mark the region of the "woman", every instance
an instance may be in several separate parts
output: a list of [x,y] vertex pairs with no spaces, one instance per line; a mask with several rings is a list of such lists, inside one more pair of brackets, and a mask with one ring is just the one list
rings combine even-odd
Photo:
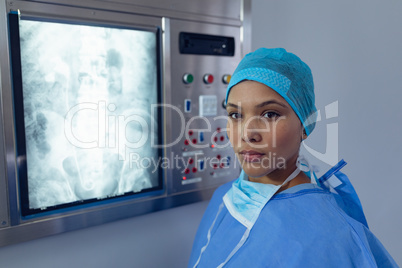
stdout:
[[382,245],[369,230],[358,198],[347,177],[339,171],[346,164],[343,160],[318,180],[309,169],[309,165],[299,155],[300,144],[314,129],[316,117],[313,80],[309,67],[296,56],[283,49],[268,49],[262,48],[245,56],[236,69],[228,86],[226,98],[226,107],[228,114],[228,136],[242,167],[242,172],[237,180],[219,187],[212,198],[199,227],[188,267],[389,267],[397,267],[395,262]]

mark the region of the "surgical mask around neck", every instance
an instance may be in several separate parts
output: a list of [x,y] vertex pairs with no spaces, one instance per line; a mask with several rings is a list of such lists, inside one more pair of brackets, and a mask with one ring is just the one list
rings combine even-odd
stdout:
[[235,181],[232,186],[223,198],[223,202],[231,215],[248,229],[251,229],[258,218],[261,211],[265,205],[279,189],[297,176],[301,171],[298,166],[294,171],[282,184],[278,185],[258,183],[249,181],[246,174],[242,171],[239,178]]

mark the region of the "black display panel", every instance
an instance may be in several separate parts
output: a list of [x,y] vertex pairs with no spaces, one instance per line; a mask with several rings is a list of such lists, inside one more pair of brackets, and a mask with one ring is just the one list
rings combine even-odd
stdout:
[[161,114],[154,107],[160,100],[160,37],[159,29],[124,28],[107,25],[95,25],[66,21],[45,20],[9,14],[10,36],[14,100],[19,188],[22,216],[29,216],[85,206],[154,194],[161,194],[164,188],[161,169],[155,164],[161,156],[161,149],[157,148],[162,136],[160,126]]
[[200,34],[196,33],[180,32],[179,37],[179,49],[181,54],[209,55],[220,56],[234,56],[235,50],[235,41],[233,37]]

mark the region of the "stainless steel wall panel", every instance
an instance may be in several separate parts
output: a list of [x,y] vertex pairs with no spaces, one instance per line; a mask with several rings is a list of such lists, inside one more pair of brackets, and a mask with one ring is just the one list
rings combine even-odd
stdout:
[[1,97],[1,116],[0,141],[2,145],[0,147],[0,162],[0,196],[2,205],[0,205],[0,212],[2,227],[18,223],[18,209],[16,189],[15,158],[14,123],[10,118],[13,118],[12,98],[11,87],[11,76],[9,52],[7,21],[7,10],[5,1],[1,1],[0,6],[0,18],[1,22],[0,33],[0,67]]
[[[50,5],[57,6],[90,8],[96,10],[103,10],[160,17],[178,18],[187,20],[240,26],[240,22],[241,0],[221,0],[217,1],[211,0],[193,0],[187,1],[183,0],[177,1],[165,1],[161,0],[143,1],[132,1],[128,0],[114,1],[86,0],[46,0],[44,1],[28,1],[34,3],[46,3],[49,7]],[[10,7],[15,6],[15,1],[8,1]]]
[[[244,39],[248,34],[247,16],[251,0],[111,0],[58,0],[22,1],[0,0],[0,74],[1,96],[0,157],[0,246],[8,245],[59,233],[75,230],[173,207],[209,199],[216,187],[235,178],[239,172],[237,161],[229,144],[221,148],[210,146],[227,144],[227,139],[224,129],[226,125],[226,114],[220,103],[224,100],[227,85],[222,80],[223,76],[232,74],[238,62],[250,46]],[[163,169],[164,188],[155,193],[108,203],[100,203],[95,206],[45,214],[37,217],[22,217],[20,210],[17,171],[18,161],[23,160],[16,158],[16,147],[10,55],[8,39],[7,14],[11,11],[17,11],[24,15],[37,18],[66,20],[74,22],[148,29],[161,28],[162,103],[164,106],[162,114],[163,144],[165,145],[177,140],[177,144],[164,147],[164,158],[175,157],[188,162],[191,157],[196,162],[196,154],[207,158],[230,157],[230,163],[224,167],[207,166],[203,171],[199,170],[199,162],[192,163],[190,172],[185,175],[183,167],[171,167]],[[185,32],[235,38],[234,56],[180,54],[179,49],[179,32]],[[191,139],[197,139],[200,145],[207,145],[204,149],[185,145],[186,136],[182,136],[182,127],[194,130]],[[216,113],[200,115],[202,101],[216,100]],[[190,84],[183,83],[184,73],[191,73],[194,77],[194,82]],[[202,80],[205,74],[214,75],[214,83],[207,84]],[[210,131],[205,131],[204,136],[205,141],[200,141],[198,129],[210,127]],[[185,99],[191,100],[192,112],[185,113]],[[219,135],[219,140],[214,142],[214,135]],[[208,109],[208,105],[202,107]]]
[[78,22],[94,22],[92,23],[100,22],[104,24],[110,24],[118,26],[136,25],[137,26],[156,26],[160,27],[161,23],[161,17],[145,16],[136,14],[136,15],[128,13],[104,11],[105,10],[92,9],[68,6],[52,5],[30,1],[10,1],[8,4],[8,10],[17,11],[26,16],[37,17],[43,17],[51,19],[65,19],[74,20]]

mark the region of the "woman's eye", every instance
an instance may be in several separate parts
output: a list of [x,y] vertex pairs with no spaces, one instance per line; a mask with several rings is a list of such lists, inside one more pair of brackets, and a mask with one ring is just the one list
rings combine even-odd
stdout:
[[280,116],[278,113],[274,112],[267,112],[263,114],[264,119],[265,118],[274,119]]
[[238,113],[230,113],[228,116],[232,119],[239,119],[240,118],[240,114]]

